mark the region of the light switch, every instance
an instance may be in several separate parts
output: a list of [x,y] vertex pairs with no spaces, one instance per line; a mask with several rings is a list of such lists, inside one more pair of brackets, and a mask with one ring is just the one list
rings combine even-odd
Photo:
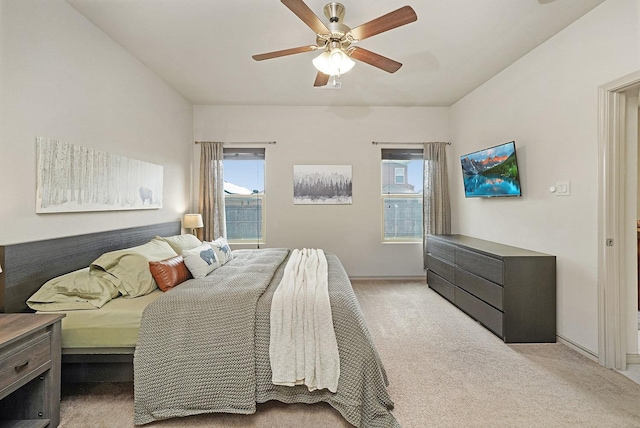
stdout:
[[570,182],[568,181],[565,181],[561,182],[556,182],[556,195],[561,196],[569,196],[570,194]]

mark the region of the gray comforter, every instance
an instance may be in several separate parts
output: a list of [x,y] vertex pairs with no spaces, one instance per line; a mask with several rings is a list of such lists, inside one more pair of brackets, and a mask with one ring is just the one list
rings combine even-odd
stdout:
[[254,413],[258,403],[274,400],[290,403],[306,403],[327,402],[342,414],[348,422],[359,427],[400,427],[391,413],[393,404],[386,390],[387,380],[385,372],[362,316],[360,308],[348,278],[337,257],[327,253],[329,272],[329,288],[334,327],[340,353],[340,376],[336,394],[325,390],[310,391],[303,385],[292,387],[272,385],[269,356],[270,326],[270,307],[273,295],[280,281],[289,252],[285,249],[235,250],[235,258],[203,279],[189,281],[169,291],[145,309],[134,359],[135,407],[134,423],[139,425],[162,419],[205,413],[221,412],[247,414]]

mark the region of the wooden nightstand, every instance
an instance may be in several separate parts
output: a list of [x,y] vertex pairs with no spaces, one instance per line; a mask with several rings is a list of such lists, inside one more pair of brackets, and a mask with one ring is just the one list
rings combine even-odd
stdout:
[[61,359],[61,319],[65,316],[58,314],[0,314],[0,427],[58,427],[60,418],[60,395],[61,385],[60,381]]

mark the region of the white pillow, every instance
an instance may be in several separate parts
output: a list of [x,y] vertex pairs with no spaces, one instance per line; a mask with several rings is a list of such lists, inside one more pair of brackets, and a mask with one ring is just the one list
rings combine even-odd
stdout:
[[189,250],[182,250],[182,256],[187,267],[194,278],[202,278],[220,266],[221,266],[215,251],[209,243],[204,243],[201,245]]
[[224,265],[229,261],[233,259],[233,255],[229,245],[227,241],[224,237],[220,237],[210,243],[213,249],[214,249],[220,265]]

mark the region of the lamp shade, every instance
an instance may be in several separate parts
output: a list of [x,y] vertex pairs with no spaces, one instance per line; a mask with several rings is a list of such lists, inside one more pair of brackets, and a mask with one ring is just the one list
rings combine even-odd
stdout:
[[186,229],[192,229],[204,227],[204,226],[201,214],[185,214],[183,222],[183,227]]

